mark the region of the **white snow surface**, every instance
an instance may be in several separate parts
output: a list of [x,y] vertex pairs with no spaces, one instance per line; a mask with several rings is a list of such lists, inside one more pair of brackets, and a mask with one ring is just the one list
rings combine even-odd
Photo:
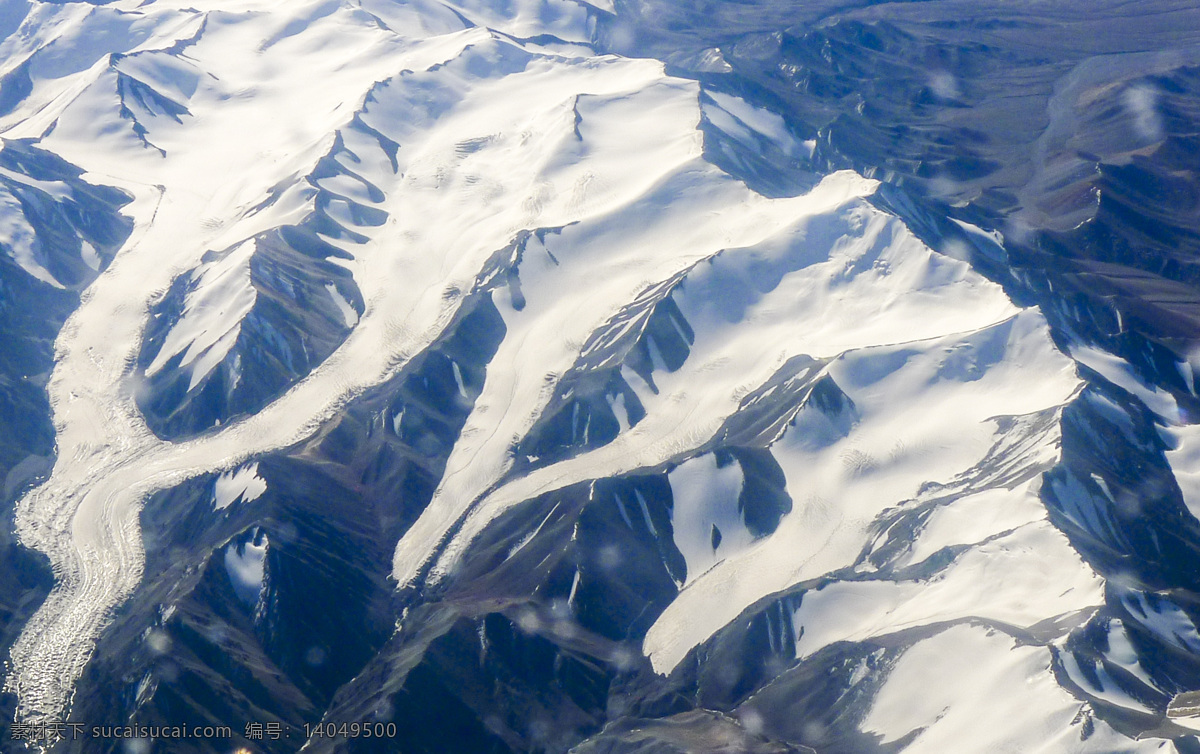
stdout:
[[[1059,614],[1102,603],[1101,583],[1045,518],[1045,508],[1031,503],[1036,478],[1012,488],[992,482],[977,467],[990,455],[1032,471],[1048,468],[1057,458],[1057,429],[999,427],[1002,417],[1029,418],[1063,405],[1078,386],[1071,363],[1052,347],[1039,314],[1026,311],[975,331],[906,343],[864,347],[841,354],[828,371],[855,404],[861,419],[846,436],[827,442],[809,428],[804,411],[772,449],[786,476],[795,507],[775,532],[691,581],[660,617],[645,639],[645,650],[660,673],[670,671],[690,650],[757,600],[801,582],[853,565],[861,550],[878,540],[871,523],[886,511],[930,503],[939,506],[910,546],[907,562],[918,563],[944,546],[971,546],[933,585],[884,582],[846,584],[845,590],[876,590],[868,601],[880,614],[874,616],[858,607],[849,612],[871,626],[838,625],[836,613],[810,627],[798,616],[806,631],[803,646],[823,646],[816,637],[828,629],[830,641],[899,630],[916,620],[957,619],[997,610],[1013,624],[1030,625]],[[952,331],[969,322],[948,310],[937,320],[932,309],[924,320]],[[1015,579],[1007,569],[1009,560],[1021,568],[1039,563],[1028,579]],[[1043,588],[1046,578],[1061,586],[1050,600]],[[831,586],[806,598],[837,592],[842,588]],[[970,517],[970,527],[945,524]],[[952,297],[929,298],[953,306]],[[1035,536],[1038,548],[1019,540]],[[1009,604],[1021,607],[1015,615],[1007,612]],[[938,257],[938,264],[962,264]]]
[[233,346],[239,334],[242,320],[252,308],[257,298],[256,289],[251,285],[250,258],[256,248],[252,239],[240,245],[223,258],[201,265],[191,276],[191,288],[185,297],[184,310],[179,322],[169,331],[158,354],[145,371],[147,376],[153,376],[175,357],[181,356],[177,366],[191,368],[190,391],[217,366]]
[[[370,2],[119,2],[103,5],[40,6],[5,44],[0,59],[11,63],[34,54],[32,94],[0,123],[4,138],[32,137],[85,170],[87,179],[129,190],[135,232],[85,296],[56,343],[57,365],[49,384],[59,451],[52,477],[18,504],[17,529],[22,542],[48,555],[58,583],[15,644],[7,686],[19,696],[19,718],[64,719],[73,686],[109,613],[138,583],[143,565],[137,514],[146,494],[199,474],[232,469],[252,455],[296,443],[357,393],[390,377],[438,336],[493,253],[524,229],[561,226],[607,216],[652,195],[662,205],[671,194],[654,188],[671,182],[709,202],[714,247],[723,206],[746,229],[766,213],[782,218],[787,204],[760,200],[701,161],[697,85],[665,76],[660,62],[597,56],[581,44],[588,37],[586,9],[573,2],[515,2],[498,14],[489,3],[416,3],[402,8]],[[201,379],[231,344],[254,291],[245,285],[245,244],[262,231],[301,220],[314,210],[304,179],[340,134],[359,159],[355,167],[386,193],[387,223],[366,230],[367,243],[346,245],[354,258],[346,261],[366,304],[348,339],[327,361],[260,413],[193,441],[172,443],[156,440],[137,411],[129,378],[150,307],[179,275],[196,269],[200,282],[155,369],[176,355]],[[613,301],[640,281],[675,270],[680,243],[672,243],[650,264],[636,264],[614,280]],[[122,106],[120,98],[132,86],[145,86],[187,110],[177,119],[158,107]],[[355,116],[401,145],[396,171],[384,149],[353,126]],[[514,42],[512,38],[556,33],[565,43],[548,47]],[[642,243],[669,237],[670,227],[652,224]],[[203,263],[207,251],[236,249],[222,260]],[[852,176],[835,179],[838,186],[870,185]],[[115,66],[108,55],[126,53]],[[185,56],[167,52],[183,44]]]
[[258,474],[258,463],[252,463],[241,467],[231,472],[226,472],[219,475],[214,484],[214,498],[213,507],[217,510],[223,510],[237,502],[250,502],[261,496],[267,490],[267,484]]
[[[518,311],[500,290],[495,296],[507,329],[432,501],[394,550],[393,575],[400,584],[433,583],[451,573],[477,536],[503,511],[546,491],[672,462],[675,541],[688,563],[684,588],[653,626],[643,647],[657,671],[669,672],[696,646],[764,597],[852,565],[860,552],[881,543],[880,516],[927,504],[935,509],[905,557],[916,566],[947,546],[960,549],[935,578],[900,582],[838,582],[806,594],[794,617],[801,656],[839,640],[883,636],[923,622],[988,620],[1024,628],[1101,604],[1100,582],[1035,505],[1037,474],[1058,459],[1057,411],[1079,388],[1072,361],[1053,348],[1040,313],[1019,308],[963,262],[925,248],[897,219],[866,203],[876,184],[850,172],[831,174],[805,196],[767,200],[703,160],[699,85],[667,76],[659,61],[596,55],[588,46],[588,3],[542,0],[389,3],[382,0],[118,0],[107,5],[38,5],[22,31],[0,44],[0,75],[32,56],[33,93],[0,122],[3,138],[33,138],[86,171],[86,179],[130,191],[134,234],[88,290],[56,342],[56,367],[48,385],[59,449],[51,477],[17,504],[16,534],[51,560],[57,585],[14,644],[6,688],[16,694],[21,721],[66,720],[75,684],[110,613],[139,583],[144,565],[138,514],[147,495],[201,474],[218,473],[212,505],[219,510],[264,494],[253,457],[300,442],[360,392],[395,375],[443,332],[491,258],[526,230],[555,230],[527,243],[519,272],[526,302]],[[364,299],[361,316],[333,285],[326,289],[352,332],[329,358],[263,410],[195,439],[173,444],[154,437],[135,405],[132,372],[151,308],[181,274],[194,276],[183,315],[148,371],[188,367],[193,387],[227,354],[256,295],[247,277],[255,236],[315,212],[309,174],[339,139],[358,158],[352,170],[382,190],[386,223],[356,230],[366,242],[332,239]],[[965,735],[988,751],[998,728],[1021,730],[1007,750],[1068,751],[1077,704],[1053,681],[1046,650],[965,624],[913,645],[890,675],[867,720],[888,741],[924,727],[908,751],[949,751]],[[529,432],[590,335],[648,291],[683,277],[673,297],[697,336],[681,369],[655,372],[658,393],[632,379],[647,415],[607,445],[521,476],[511,476],[510,444]],[[815,407],[805,407],[773,446],[795,506],[772,535],[756,540],[737,517],[738,466],[720,468],[700,451],[747,396],[800,354],[812,356],[855,404],[856,419],[846,433],[823,430]],[[724,96],[711,111],[725,127],[790,141],[782,121]],[[266,543],[225,551],[229,576],[248,594],[262,577]],[[18,262],[38,277],[35,251],[19,227],[1,226]],[[129,87],[148,87],[187,112],[121,104]],[[362,204],[370,200],[353,179],[322,178],[321,186]],[[913,688],[932,692],[931,678],[955,680],[930,699],[914,700]],[[357,121],[400,145],[395,160]],[[992,682],[1030,692],[997,692],[1004,705],[985,705]],[[329,212],[350,223],[346,203]]]
[[[687,573],[686,585],[725,558],[750,546],[754,538],[746,526],[737,508],[738,495],[743,481],[741,469],[735,464],[718,467],[715,456],[708,455],[690,460],[673,470],[669,475],[674,505],[672,523],[674,544],[685,558]],[[712,545],[714,528],[721,536],[716,548]]]
[[[1134,395],[1155,415],[1159,434],[1167,446],[1165,454],[1188,510],[1194,518],[1200,520],[1200,425],[1182,409],[1174,396],[1163,388],[1146,384],[1126,362],[1097,348],[1079,345],[1071,348],[1071,355],[1080,363],[1094,370],[1109,381]],[[1188,360],[1182,360],[1176,364],[1189,387],[1194,390],[1192,363]]]
[[325,287],[335,305],[338,309],[346,326],[352,328],[358,323],[358,315],[350,303],[338,290],[335,284],[329,282]]
[[1050,666],[1051,658],[1048,648],[1024,645],[1003,633],[987,627],[958,625],[919,642],[904,652],[888,675],[863,724],[863,730],[879,734],[884,745],[912,735],[903,752],[937,754],[950,751],[1019,752],[1034,754],[1063,754],[1102,751],[1140,752],[1175,751],[1171,743],[1159,740],[1132,741],[1121,736],[1104,722],[1097,722],[1089,735],[1083,735],[1083,705],[1055,682]]
[[33,229],[26,222],[19,199],[7,188],[0,185],[0,247],[24,270],[36,279],[58,288],[64,287],[45,267],[39,258],[40,244]]
[[224,565],[234,591],[243,602],[253,605],[257,602],[264,582],[266,571],[266,558],[269,547],[269,539],[261,530],[255,529],[253,538],[248,541],[227,545],[224,554]]
[[714,104],[702,104],[702,112],[719,129],[739,140],[748,141],[751,131],[762,135],[781,148],[786,155],[797,156],[803,153],[811,157],[811,149],[792,135],[782,117],[777,114],[754,107],[739,97],[715,91],[706,92]]

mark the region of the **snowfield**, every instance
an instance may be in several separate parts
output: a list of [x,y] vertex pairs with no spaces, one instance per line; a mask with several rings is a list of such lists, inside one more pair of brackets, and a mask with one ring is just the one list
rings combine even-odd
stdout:
[[[82,169],[88,182],[127,191],[134,232],[109,264],[86,244],[80,259],[98,273],[58,337],[49,388],[58,452],[50,477],[17,503],[19,541],[50,558],[56,585],[14,644],[5,688],[17,695],[19,721],[64,720],[99,636],[144,576],[140,510],[150,494],[215,473],[214,511],[252,502],[268,490],[256,458],[311,438],[355,398],[405,371],[453,325],[470,296],[489,291],[506,330],[428,505],[396,545],[390,570],[398,588],[432,595],[452,582],[494,524],[533,498],[611,478],[663,473],[670,483],[670,532],[658,529],[641,493],[616,502],[629,529],[643,525],[686,563],[675,596],[638,641],[655,674],[681,673],[721,631],[780,600],[779,640],[799,662],[847,642],[905,646],[874,693],[861,729],[905,751],[1164,751],[1162,740],[1131,741],[1087,714],[1074,688],[1135,710],[1146,707],[1070,658],[1066,637],[1104,607],[1106,583],[1052,520],[1041,498],[1044,475],[1061,461],[1063,411],[1082,394],[1079,362],[1159,407],[1190,510],[1200,510],[1196,441],[1172,402],[1123,373],[1119,360],[1092,348],[1062,353],[1038,308],[1022,308],[951,249],[932,249],[873,198],[879,183],[847,170],[828,174],[802,195],[766,198],[706,160],[702,120],[742,144],[768,138],[798,160],[812,153],[777,115],[667,73],[663,62],[598,53],[589,45],[597,13],[613,13],[612,3],[340,0],[194,2],[118,0],[106,5],[40,4],[0,46],[0,76],[27,71],[31,89],[0,121],[3,141],[30,139]],[[548,460],[521,451],[560,398],[559,385],[583,368],[614,369],[631,391],[609,401],[620,430],[598,443],[589,420],[572,420],[579,452]],[[286,383],[258,390],[254,412],[229,411],[192,433],[165,433],[143,406],[198,406],[208,390],[258,387],[251,357],[291,367]],[[718,455],[726,445],[768,451],[790,504],[764,532],[739,500],[748,472]],[[0,192],[0,242],[28,275],[55,285],[10,199]],[[240,599],[255,603],[270,541],[265,530],[223,559]],[[322,318],[328,354],[286,328],[282,290]],[[1142,670],[1120,623],[1111,624],[1110,656],[1136,678]],[[627,353],[659,310],[673,329],[645,340],[649,366],[637,367]],[[1200,640],[1185,615],[1143,605],[1147,623],[1173,620],[1180,641]],[[459,365],[451,362],[461,399],[470,399]]]

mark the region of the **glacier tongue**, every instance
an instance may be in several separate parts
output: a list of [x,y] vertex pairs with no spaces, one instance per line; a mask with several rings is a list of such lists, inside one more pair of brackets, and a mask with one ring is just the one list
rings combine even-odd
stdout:
[[[64,330],[50,391],[58,425],[60,457],[48,482],[20,502],[17,525],[23,541],[50,556],[59,584],[12,650],[14,669],[8,680],[26,719],[51,719],[61,714],[107,612],[137,586],[141,566],[137,514],[140,502],[154,490],[300,440],[355,393],[387,378],[436,337],[480,278],[490,257],[521,231],[592,224],[578,253],[560,250],[577,290],[590,285],[597,316],[604,316],[643,287],[728,246],[752,244],[799,213],[813,213],[870,190],[871,182],[837,175],[809,198],[764,201],[701,161],[696,85],[664,76],[658,62],[544,53],[474,27],[416,40],[362,22],[361,11],[346,6],[296,5],[290,22],[260,9],[237,15],[219,8],[190,11],[154,4],[140,13],[144,21],[201,13],[201,23],[164,24],[134,52],[147,60],[138,72],[137,104],[120,69],[79,61],[77,74],[35,84],[31,102],[48,99],[55,115],[43,143],[134,195],[135,235],[97,282]],[[361,289],[366,308],[342,346],[285,394],[256,414],[194,440],[169,444],[153,437],[132,402],[124,371],[153,297],[206,253],[313,213],[311,196],[289,190],[288,180],[311,172],[333,134],[357,123],[376,136],[375,158],[363,153],[360,177],[386,196],[374,204],[390,218],[350,240],[328,235]],[[254,294],[248,287],[225,292],[237,274],[214,265],[193,275],[187,307],[146,372],[190,367],[192,388],[228,350]],[[480,404],[487,407],[491,389],[510,394],[502,414],[519,423],[538,408],[541,374],[523,370],[529,385],[490,380]],[[567,318],[533,300],[526,320],[544,327],[575,321],[580,340],[590,331],[583,301],[570,302]],[[319,47],[328,70],[289,77],[286,62]],[[452,521],[458,514],[436,500],[408,540],[427,542],[426,519]],[[505,448],[493,440],[493,450],[461,445],[476,475],[496,476],[478,461]],[[126,23],[115,6],[88,10],[89,25]],[[248,241],[220,264],[230,266],[255,247]],[[528,343],[537,355],[553,341],[532,333]],[[95,123],[107,123],[105,149],[96,149]],[[186,66],[167,55],[177,48],[187,49]],[[452,456],[447,480],[463,479]],[[554,348],[570,358],[570,339]],[[566,3],[556,24],[573,17]]]
[[492,363],[513,365],[488,382],[449,462],[445,479],[427,510],[397,547],[394,576],[402,584],[411,583],[430,556],[429,543],[444,538],[464,515],[463,533],[455,534],[434,573],[451,570],[457,552],[496,515],[515,503],[570,484],[661,464],[709,439],[743,396],[768,378],[792,353],[786,340],[774,344],[775,332],[763,330],[759,351],[752,352],[752,372],[719,348],[701,364],[710,389],[696,392],[683,382],[669,392],[665,386],[655,398],[668,408],[651,412],[643,422],[592,453],[537,470],[489,492],[507,470],[509,438],[520,440],[551,398],[544,385],[566,371],[576,359],[587,336],[631,300],[727,248],[757,245],[773,231],[783,231],[803,217],[817,216],[871,190],[873,183],[851,175],[834,174],[809,195],[787,200],[763,200],[702,163],[673,175],[644,199],[601,221],[589,219],[544,239],[545,251],[525,248],[534,269],[522,270],[523,290],[530,290],[525,307],[506,320],[510,333]]
[[[412,40],[363,20],[362,12],[346,6],[325,14],[326,5],[293,6],[289,22],[275,12],[177,11],[158,3],[137,14],[149,29],[155,20],[178,36],[143,41],[143,51],[186,48],[194,78],[166,59],[141,84],[186,99],[186,112],[167,113],[127,106],[120,78],[80,58],[79,72],[60,80],[36,81],[30,103],[48,98],[56,117],[44,142],[93,173],[134,193],[137,230],[119,256],[92,287],[58,342],[59,362],[49,388],[58,426],[59,458],[51,479],[19,505],[17,527],[25,543],[49,554],[59,584],[12,650],[14,668],[7,685],[19,694],[22,715],[33,720],[60,717],[105,616],[138,582],[141,558],[136,516],[140,501],[153,490],[206,471],[231,467],[252,454],[296,442],[353,393],[386,377],[431,340],[454,312],[461,292],[470,290],[485,260],[521,227],[550,215],[552,224],[570,224],[592,202],[617,202],[621,185],[571,193],[540,186],[547,196],[574,196],[574,204],[542,212],[505,185],[539,166],[548,153],[539,139],[528,143],[529,161],[507,144],[471,159],[465,174],[453,172],[453,129],[430,131],[432,143],[422,146],[417,133],[406,130],[402,169],[383,158],[368,179],[390,188],[386,208],[397,220],[375,230],[350,257],[368,303],[346,344],[291,392],[253,417],[192,442],[164,443],[151,436],[133,404],[124,376],[150,300],[206,252],[309,212],[307,199],[286,192],[273,202],[271,190],[311,170],[338,126],[375,116],[363,103],[375,83],[404,70],[428,70],[455,58],[469,80],[506,86],[502,73],[518,74],[533,62],[522,91],[544,106],[550,119],[510,133],[528,138],[540,129],[555,141],[570,140],[572,97],[635,90],[662,70],[654,64],[613,60],[606,66],[564,65],[558,74],[552,62],[477,29]],[[236,333],[239,312],[218,289],[230,276],[200,274],[195,303],[183,323],[205,311],[205,295],[217,303],[192,335],[177,327],[181,343],[161,351],[166,358],[187,347],[183,368],[200,355],[231,345],[219,329]],[[324,70],[288,76],[290,62],[319,47]],[[86,10],[88,23],[115,28],[126,22],[119,7]],[[473,112],[460,115],[461,128],[501,126]],[[562,180],[573,181],[587,170],[565,162]],[[96,147],[96,123],[106,124],[106,148]],[[200,17],[197,24],[172,24],[181,13]],[[685,129],[679,142],[686,149],[696,136]],[[389,102],[385,91],[375,93],[381,111]],[[192,386],[211,360],[208,356],[192,377]],[[487,204],[501,199],[521,211]],[[442,185],[446,176],[456,181],[458,190]],[[477,220],[462,216],[473,205]]]

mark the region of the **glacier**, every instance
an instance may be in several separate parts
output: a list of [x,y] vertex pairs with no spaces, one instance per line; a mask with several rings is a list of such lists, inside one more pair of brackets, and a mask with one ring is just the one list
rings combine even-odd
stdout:
[[[58,725],[228,725],[222,739],[137,741],[130,751],[795,752],[1199,752],[1200,496],[1195,365],[1200,23],[1183,0],[1155,0],[1142,18],[1114,0],[1089,7],[931,0],[926,3],[398,0],[2,2],[0,16],[0,415],[5,504],[0,612],[5,750],[117,751]],[[312,732],[352,722],[393,725],[393,742]],[[288,736],[252,739],[248,723],[280,724]]]

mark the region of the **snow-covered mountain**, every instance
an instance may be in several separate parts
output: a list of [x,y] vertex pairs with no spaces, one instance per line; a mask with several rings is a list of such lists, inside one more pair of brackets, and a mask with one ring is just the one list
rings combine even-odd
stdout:
[[[6,506],[0,584],[4,746],[14,751],[263,752],[1200,752],[1200,401],[1195,384],[1200,240],[1200,17],[1188,3],[877,3],[302,0],[51,2],[0,0],[0,449]],[[181,740],[170,726],[210,731]]]

